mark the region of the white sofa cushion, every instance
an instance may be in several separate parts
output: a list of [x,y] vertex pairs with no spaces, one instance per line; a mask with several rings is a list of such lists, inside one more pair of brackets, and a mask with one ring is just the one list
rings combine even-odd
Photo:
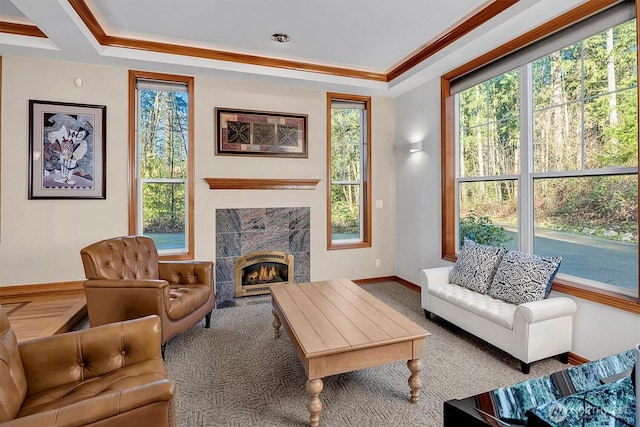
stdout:
[[562,257],[545,257],[518,251],[509,251],[504,254],[487,292],[489,296],[500,299],[513,304],[521,304],[544,299],[548,295],[548,291],[559,268]]
[[450,282],[484,294],[488,289],[497,270],[506,249],[490,246],[480,245],[469,239],[465,239],[457,260],[450,274],[449,280]]
[[504,327],[508,329],[513,329],[514,314],[516,309],[516,305],[505,302],[455,284],[443,283],[430,283],[428,291],[433,295],[438,297],[448,302]]

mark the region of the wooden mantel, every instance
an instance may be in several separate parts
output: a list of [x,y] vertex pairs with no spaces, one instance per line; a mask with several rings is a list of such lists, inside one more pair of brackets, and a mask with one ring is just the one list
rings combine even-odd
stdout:
[[321,179],[278,179],[246,178],[204,178],[211,190],[220,189],[271,190],[313,190]]

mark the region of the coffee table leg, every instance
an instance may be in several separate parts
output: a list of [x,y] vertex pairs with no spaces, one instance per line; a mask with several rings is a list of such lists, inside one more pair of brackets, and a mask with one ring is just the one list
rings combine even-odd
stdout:
[[310,427],[319,427],[319,414],[322,409],[322,403],[318,396],[323,389],[323,383],[322,379],[314,379],[312,380],[308,380],[306,384],[306,388],[309,398],[307,405],[308,410],[310,415]]
[[281,323],[277,313],[273,308],[272,312],[274,319],[272,324],[274,328],[275,336],[276,339],[280,337],[280,331]]
[[411,373],[408,381],[411,391],[411,402],[416,404],[419,400],[419,395],[422,384],[419,373],[422,369],[422,364],[421,359],[408,360],[407,365]]

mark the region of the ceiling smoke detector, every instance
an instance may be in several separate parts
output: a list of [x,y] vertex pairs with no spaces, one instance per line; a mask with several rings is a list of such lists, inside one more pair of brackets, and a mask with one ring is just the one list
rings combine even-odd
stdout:
[[280,43],[285,43],[290,41],[290,37],[286,34],[282,33],[276,33],[271,36],[271,38],[272,40],[277,42]]

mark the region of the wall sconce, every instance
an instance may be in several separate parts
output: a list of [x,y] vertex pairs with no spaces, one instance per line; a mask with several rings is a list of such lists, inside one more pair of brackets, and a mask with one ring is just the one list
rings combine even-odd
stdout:
[[415,142],[409,144],[409,151],[410,153],[414,153],[422,151],[423,149],[422,144],[423,146],[423,140]]

